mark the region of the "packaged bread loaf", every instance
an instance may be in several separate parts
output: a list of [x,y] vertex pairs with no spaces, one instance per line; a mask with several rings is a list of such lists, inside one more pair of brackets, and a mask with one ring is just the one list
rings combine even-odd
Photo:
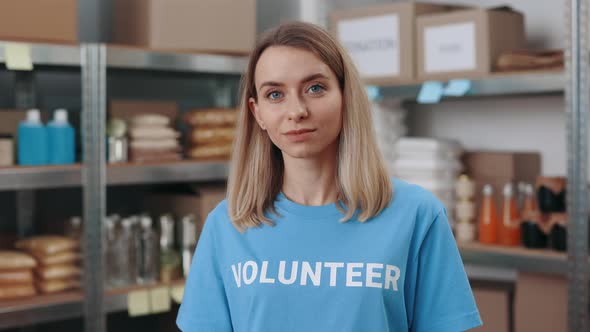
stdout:
[[231,127],[236,126],[238,117],[238,112],[234,109],[208,109],[204,110],[195,110],[188,112],[185,116],[185,121],[188,125],[196,127]]
[[189,149],[187,153],[190,158],[197,159],[227,159],[231,154],[232,147],[231,144],[225,144],[223,145],[207,145],[199,146]]
[[0,287],[9,285],[22,284],[33,284],[33,273],[31,269],[23,269],[21,270],[0,270]]
[[59,279],[76,278],[81,276],[82,272],[80,268],[74,265],[63,264],[61,265],[41,266],[36,268],[35,271],[38,277],[44,280],[52,280]]
[[36,290],[33,284],[29,284],[14,285],[4,286],[0,286],[0,301],[5,300],[15,299],[32,296],[36,295]]
[[191,135],[191,142],[197,145],[210,144],[214,144],[231,143],[235,136],[235,128],[196,128],[192,130]]
[[70,251],[79,247],[79,243],[77,240],[69,238],[64,236],[48,235],[42,236],[37,236],[22,240],[16,242],[15,246],[20,249],[26,250],[30,252],[35,252],[46,255],[51,255],[60,252],[66,251]]
[[0,270],[30,269],[36,266],[37,264],[34,258],[30,255],[26,253],[15,251],[0,251]]
[[165,127],[170,125],[171,121],[169,117],[163,115],[157,114],[143,114],[134,116],[131,120],[131,126],[152,127]]
[[40,264],[44,266],[64,264],[73,264],[78,263],[81,259],[81,255],[79,252],[71,251],[65,251],[50,255],[46,255],[42,253],[33,251],[32,254],[37,260]]
[[56,280],[41,280],[37,281],[36,285],[38,289],[41,293],[52,293],[59,292],[72,289],[80,288],[81,284],[80,280],[72,279],[58,279]]
[[171,128],[167,127],[147,127],[132,127],[129,133],[132,139],[151,139],[155,140],[162,139],[175,139],[180,137],[179,133]]

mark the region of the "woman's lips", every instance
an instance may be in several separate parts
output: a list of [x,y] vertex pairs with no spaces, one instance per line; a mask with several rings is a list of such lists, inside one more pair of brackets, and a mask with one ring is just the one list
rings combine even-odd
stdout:
[[301,129],[297,130],[294,130],[290,131],[285,134],[290,141],[293,142],[300,142],[305,140],[309,138],[314,131],[315,133],[315,129]]

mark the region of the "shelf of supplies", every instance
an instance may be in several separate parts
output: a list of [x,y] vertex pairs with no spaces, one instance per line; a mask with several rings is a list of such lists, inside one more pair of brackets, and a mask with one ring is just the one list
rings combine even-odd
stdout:
[[24,45],[28,48],[30,48],[30,55],[33,65],[53,66],[62,67],[79,67],[81,62],[80,49],[78,45],[72,44],[54,44],[40,43],[22,42],[0,41],[0,63],[6,63],[6,55],[11,45]]
[[[210,181],[222,181],[227,179],[229,164],[225,161],[193,161],[188,160],[175,162],[137,164],[129,163],[107,165],[107,185],[113,185],[144,184]],[[52,189],[56,188],[77,187],[81,185],[82,166],[78,164],[63,166],[20,166],[0,168],[0,190]]]
[[[552,94],[563,93],[566,85],[566,78],[563,70],[534,70],[530,71],[494,73],[490,75],[483,77],[471,79],[471,88],[465,96],[470,97],[501,96],[508,95],[545,94]],[[381,95],[387,97],[410,99],[416,99],[424,82],[416,81],[395,85],[380,84]]]
[[[146,48],[115,45],[106,45],[107,68],[116,69],[128,69],[161,71],[207,73],[240,75],[247,65],[247,56],[243,55],[213,54],[198,53],[182,51],[154,50]],[[31,62],[35,65],[63,67],[80,67],[81,63],[80,46],[73,44],[50,44],[44,43],[0,41],[0,63],[6,63],[6,56],[12,44],[24,45],[30,49]]]
[[229,166],[226,161],[187,161],[189,160],[166,163],[156,163],[136,164],[130,163],[109,165],[107,169],[107,184],[112,185],[144,184],[181,182],[194,181],[217,181],[226,180],[228,174]]
[[[84,296],[82,291],[70,291],[56,294],[38,295],[33,297],[15,300],[0,301],[0,329],[4,329],[13,328],[68,319],[78,318],[83,316],[83,306]],[[104,312],[109,313],[124,311],[128,310],[128,294],[134,291],[147,290],[154,288],[180,286],[184,285],[185,280],[178,280],[168,283],[160,283],[144,286],[136,285],[123,288],[108,290],[105,292],[104,303]]]
[[184,286],[186,280],[182,279],[183,280],[178,280],[167,283],[160,283],[149,285],[144,286],[140,285],[136,285],[122,288],[112,289],[106,291],[106,296],[104,300],[104,304],[105,312],[110,313],[124,311],[128,310],[128,296],[131,292],[147,290],[157,288],[165,287]]
[[38,189],[52,188],[75,187],[80,186],[81,182],[81,164],[75,164],[74,165],[54,166],[24,166],[4,167],[0,168],[0,190],[15,190]]
[[567,271],[567,254],[547,249],[529,249],[521,247],[512,247],[484,245],[476,243],[460,243],[458,245],[464,264],[469,264],[482,266],[512,269],[519,271],[557,275],[566,275]]
[[0,301],[0,329],[4,329],[49,322],[81,317],[83,314],[82,310],[83,294],[80,290],[56,294],[40,295],[34,297],[16,300],[4,301]]

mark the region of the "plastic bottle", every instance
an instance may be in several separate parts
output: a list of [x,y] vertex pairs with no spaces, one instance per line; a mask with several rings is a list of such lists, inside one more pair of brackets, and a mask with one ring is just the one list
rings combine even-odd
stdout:
[[543,231],[541,224],[541,215],[537,205],[534,190],[532,184],[527,184],[525,187],[525,197],[521,216],[522,216],[521,230],[522,242],[523,245],[528,248],[543,248],[547,247],[547,236]]
[[18,127],[18,161],[19,165],[36,166],[41,165],[45,165],[48,163],[47,140],[47,128],[41,123],[40,116],[40,111],[37,109],[32,109],[26,112],[26,120],[21,122]]
[[503,194],[504,198],[503,203],[502,218],[502,222],[500,226],[499,236],[500,244],[510,246],[516,246],[520,245],[521,236],[520,233],[520,218],[519,216],[516,198],[514,194],[514,189],[512,183],[507,183],[504,187]]
[[155,283],[159,278],[159,237],[152,227],[152,219],[148,216],[142,216],[141,219],[140,243],[141,249],[141,256],[139,260],[138,283],[143,284]]
[[169,215],[164,215],[160,217],[160,228],[161,232],[160,237],[160,277],[162,282],[169,282],[177,279],[181,276],[182,272],[181,258],[179,252],[176,251],[174,247],[175,225],[174,219]]
[[190,268],[193,254],[195,250],[197,241],[197,226],[196,217],[190,213],[189,215],[182,217],[182,263],[183,275],[187,279]]
[[47,125],[48,138],[47,142],[48,146],[48,152],[49,164],[71,164],[75,162],[75,130],[68,122],[68,114],[66,109],[57,109],[54,114],[54,119]]
[[483,188],[482,192],[483,194],[481,206],[479,226],[479,242],[483,244],[498,244],[498,227],[497,210],[494,197],[493,196],[493,189],[491,185],[487,184]]

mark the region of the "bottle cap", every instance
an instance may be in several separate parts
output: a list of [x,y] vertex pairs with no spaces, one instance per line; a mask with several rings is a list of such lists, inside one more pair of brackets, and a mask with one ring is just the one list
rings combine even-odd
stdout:
[[493,188],[490,184],[486,184],[485,186],[484,184],[483,190],[483,194],[487,196],[492,195],[493,193]]
[[35,123],[39,123],[41,122],[40,117],[40,111],[37,109],[31,109],[27,111],[26,117],[26,121],[28,122]]
[[143,228],[151,228],[152,226],[152,221],[151,217],[145,215],[140,218],[141,222],[142,229]]
[[506,183],[503,190],[503,195],[506,197],[512,197],[513,195],[513,187],[512,183]]
[[66,109],[56,109],[54,113],[54,121],[58,123],[68,123],[68,114]]

